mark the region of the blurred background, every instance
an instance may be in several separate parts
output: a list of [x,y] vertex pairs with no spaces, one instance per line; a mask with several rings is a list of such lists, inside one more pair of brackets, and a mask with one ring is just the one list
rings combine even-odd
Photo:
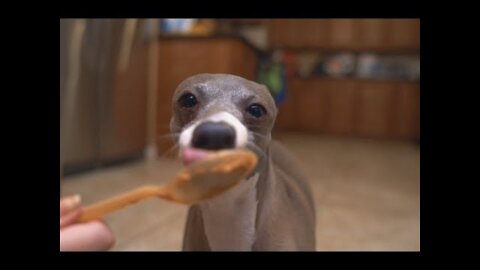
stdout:
[[[284,144],[300,161],[311,182],[316,204],[317,218],[317,250],[420,250],[420,153],[419,149],[420,129],[420,21],[416,19],[99,19],[61,19],[60,24],[60,184],[61,196],[80,194],[85,205],[144,184],[160,184],[168,182],[182,166],[168,134],[171,114],[171,97],[177,85],[188,76],[199,73],[230,73],[268,85],[280,109],[272,136]],[[117,237],[114,250],[180,250],[187,207],[155,199],[151,199],[105,217]]]

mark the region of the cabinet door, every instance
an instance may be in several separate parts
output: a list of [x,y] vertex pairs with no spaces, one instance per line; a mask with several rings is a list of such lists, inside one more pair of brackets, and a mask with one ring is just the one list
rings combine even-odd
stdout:
[[244,78],[250,80],[255,80],[256,76],[255,72],[256,68],[256,55],[254,51],[246,47],[246,45],[236,40],[231,40],[225,44],[228,49],[228,52],[226,52],[225,56],[230,56],[232,60],[228,61],[229,65],[226,70],[230,73]]
[[294,91],[295,97],[295,108],[296,112],[294,121],[297,128],[304,131],[315,132],[320,132],[325,130],[326,124],[326,116],[328,101],[329,80],[313,79],[309,80],[296,81],[293,85],[291,91]]
[[330,44],[329,33],[330,35],[330,20],[324,19],[310,19],[306,20],[303,20],[304,30],[300,30],[303,36],[304,42],[303,46],[306,48],[329,48]]
[[330,22],[330,45],[332,49],[355,49],[358,39],[358,25],[357,20],[351,19],[332,19]]
[[393,49],[418,49],[420,46],[420,23],[419,19],[390,19],[388,21],[387,42],[389,47]]
[[330,20],[324,19],[272,19],[267,23],[269,31],[269,40],[271,48],[330,48],[330,43],[329,32],[330,26]]
[[358,19],[359,31],[359,43],[358,45],[359,49],[370,50],[378,50],[386,48],[386,38],[387,20],[383,19]]
[[287,19],[277,20],[273,19],[268,22],[270,43],[271,48],[308,48],[331,49],[360,50],[412,49],[418,49],[420,45],[420,23],[419,19]]
[[356,129],[356,133],[361,136],[372,137],[383,137],[383,138],[391,136],[391,126],[394,98],[395,84],[391,82],[365,81],[360,83],[359,95],[358,114]]
[[395,109],[393,125],[393,133],[396,138],[407,139],[419,139],[420,110],[420,93],[419,84],[417,83],[401,82],[403,83],[398,83],[395,95]]
[[270,47],[273,48],[285,46],[286,42],[286,33],[288,22],[290,20],[282,19],[272,19],[267,22],[269,37],[269,39]]
[[359,82],[348,80],[333,80],[329,86],[329,106],[327,124],[327,132],[331,134],[346,135],[352,135],[354,131],[355,111],[357,104],[356,96],[358,92],[357,86]]

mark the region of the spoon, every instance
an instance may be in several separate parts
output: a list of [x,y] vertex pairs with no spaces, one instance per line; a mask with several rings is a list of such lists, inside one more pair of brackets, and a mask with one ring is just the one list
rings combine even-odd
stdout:
[[175,202],[190,205],[209,199],[224,192],[234,186],[249,175],[257,165],[258,159],[256,155],[252,152],[247,150],[223,150],[212,153],[204,159],[200,160],[181,170],[171,182],[164,186],[146,185],[90,205],[83,209],[81,217],[79,219],[80,222],[85,222],[101,218],[107,214],[150,197],[158,197]]

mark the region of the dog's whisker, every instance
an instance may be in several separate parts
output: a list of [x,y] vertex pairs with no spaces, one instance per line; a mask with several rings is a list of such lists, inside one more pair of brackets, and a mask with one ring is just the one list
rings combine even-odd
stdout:
[[179,139],[180,135],[179,133],[171,133],[169,134],[164,134],[157,137],[157,141],[158,140],[163,143],[163,142],[167,142],[174,143],[174,144],[178,142],[178,137]]
[[266,153],[259,147],[252,142],[248,141],[250,142],[247,142],[247,148],[249,148],[259,155],[262,157],[260,158],[264,158],[266,157]]
[[176,150],[178,150],[180,146],[178,143],[176,143],[168,149],[163,153],[162,153],[161,157],[164,158],[168,156],[173,152]]
[[257,136],[263,138],[267,138],[267,136],[257,132],[250,130],[249,129],[249,134],[254,135],[252,136]]
[[158,139],[171,138],[176,138],[180,137],[180,133],[167,133],[169,134],[164,134],[160,135],[157,137]]

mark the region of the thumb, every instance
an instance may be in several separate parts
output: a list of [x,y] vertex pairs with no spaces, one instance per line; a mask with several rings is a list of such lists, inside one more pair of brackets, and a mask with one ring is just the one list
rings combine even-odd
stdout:
[[80,202],[81,204],[81,199],[79,195],[74,195],[60,200],[60,228],[61,228],[70,224],[71,224],[76,221],[79,217],[81,213]]
[[60,216],[63,216],[74,210],[79,207],[81,203],[81,198],[79,194],[67,197],[66,197],[60,200]]

